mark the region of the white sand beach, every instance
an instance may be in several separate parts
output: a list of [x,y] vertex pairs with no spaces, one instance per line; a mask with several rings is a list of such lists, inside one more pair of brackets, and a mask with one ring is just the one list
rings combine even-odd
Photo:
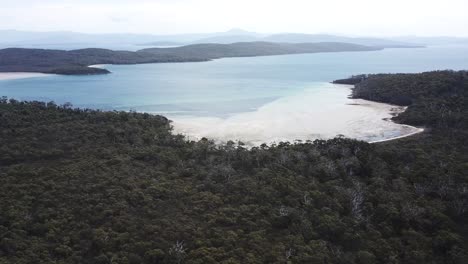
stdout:
[[[299,140],[329,139],[341,135],[370,142],[379,142],[407,136],[422,132],[420,128],[395,123],[390,120],[392,116],[403,112],[407,108],[359,99],[347,99],[350,90],[340,85],[327,84],[322,88],[326,91],[321,93],[319,98],[315,89],[307,89],[298,94],[282,98],[267,104],[251,112],[235,114],[226,118],[210,117],[177,116],[171,117],[175,132],[183,134],[192,139],[198,139],[202,137],[213,139],[218,142],[224,142],[228,140],[239,140],[253,146],[263,143],[270,143],[284,141],[292,142]],[[328,97],[326,100],[327,104],[323,103],[324,97]]]
[[94,65],[90,65],[87,67],[91,68],[95,68],[104,69],[106,66],[106,64],[98,64]]
[[423,132],[426,130],[423,128],[419,128],[405,125],[401,125],[409,128],[409,129],[413,131],[406,134],[404,134],[400,136],[384,139],[373,141],[368,142],[370,143],[380,143],[395,140],[404,138],[418,134]]
[[19,79],[28,78],[44,77],[54,75],[52,74],[35,73],[29,72],[0,72],[0,81],[5,80]]

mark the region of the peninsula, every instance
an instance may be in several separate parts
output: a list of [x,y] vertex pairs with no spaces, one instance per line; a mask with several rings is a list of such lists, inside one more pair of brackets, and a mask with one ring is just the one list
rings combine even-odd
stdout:
[[179,47],[165,48],[152,48],[135,51],[117,51],[93,48],[67,51],[59,50],[9,48],[0,50],[0,72],[31,72],[73,75],[106,74],[108,70],[87,66],[98,64],[134,64],[180,62],[198,62],[229,57],[244,57],[278,55],[329,52],[375,51],[383,49],[382,47],[368,46],[347,43],[333,42],[309,43],[283,43],[261,42],[241,42],[232,44],[197,44]]

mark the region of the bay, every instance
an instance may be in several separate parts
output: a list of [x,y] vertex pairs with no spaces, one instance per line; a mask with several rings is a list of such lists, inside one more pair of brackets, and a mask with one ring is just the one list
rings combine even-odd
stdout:
[[392,106],[348,99],[350,87],[329,84],[332,80],[363,73],[407,73],[449,69],[456,70],[468,69],[468,46],[435,46],[426,48],[410,49],[387,49],[382,51],[326,53],[240,58],[226,58],[208,62],[129,65],[105,65],[113,74],[89,76],[51,76],[0,81],[0,95],[21,100],[55,101],[60,104],[70,101],[77,107],[107,110],[131,110],[165,115],[174,121],[174,130],[193,138],[208,137],[219,141],[240,140],[252,143],[304,140],[319,138],[329,138],[340,134],[369,141],[382,140],[416,132],[414,128],[398,125],[388,121],[391,111],[403,111]]

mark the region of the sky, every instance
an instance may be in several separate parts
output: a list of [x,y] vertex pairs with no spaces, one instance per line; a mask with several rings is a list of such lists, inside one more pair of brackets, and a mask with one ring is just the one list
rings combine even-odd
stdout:
[[275,0],[0,0],[0,29],[9,29],[35,31],[70,31],[90,33],[135,33],[168,34],[219,32],[235,28],[240,28],[250,31],[269,33],[293,32],[300,33],[325,33],[355,36],[396,36],[407,35],[430,36],[468,36],[468,0],[302,0],[289,0],[285,1]]

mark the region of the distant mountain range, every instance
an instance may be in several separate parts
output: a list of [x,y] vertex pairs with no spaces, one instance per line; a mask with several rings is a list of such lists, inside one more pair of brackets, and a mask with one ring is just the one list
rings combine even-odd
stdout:
[[262,36],[264,35],[226,35],[200,39],[195,41],[197,43],[229,43],[242,42],[261,41],[281,43],[305,43],[328,42],[340,42],[371,46],[390,47],[415,46],[413,43],[407,42],[376,38],[347,37],[341,36],[322,34],[309,34],[287,33],[282,34],[277,34]]
[[256,42],[260,41],[286,43],[342,42],[369,46],[390,47],[399,47],[454,44],[464,44],[468,45],[468,38],[446,37],[419,37],[413,36],[385,38],[363,37],[353,37],[323,34],[303,34],[293,33],[271,34],[264,34],[246,31],[241,29],[234,29],[224,32],[192,34],[164,35],[136,34],[90,34],[70,32],[33,32],[9,30],[0,30],[0,48],[14,47],[27,48],[59,49],[66,50],[89,48],[102,48],[118,50],[131,50],[135,51],[141,49],[143,45],[148,47],[175,46],[179,46],[192,44],[207,43],[228,44],[240,42]]
[[299,44],[291,43],[253,42],[244,42],[232,44],[196,44],[187,46],[168,48],[152,48],[135,51],[117,51],[93,48],[67,51],[61,50],[10,48],[0,50],[0,72],[36,72],[77,75],[82,74],[97,74],[110,73],[105,69],[87,67],[94,64],[131,64],[177,62],[191,62],[206,61],[226,57],[238,57],[261,56],[326,52],[361,51],[372,51],[382,49],[377,47],[345,43],[328,42],[324,43],[303,43]]
[[140,46],[179,46],[197,43],[199,39],[229,36],[261,36],[261,34],[245,31],[238,29],[234,29],[226,32],[191,34],[167,35],[133,34],[93,34],[56,31],[58,32],[36,32],[9,30],[0,30],[0,48],[7,48],[11,47],[24,48],[63,49],[61,50],[67,50],[89,48],[102,48],[118,50],[131,50],[135,51],[142,48]]
[[419,45],[468,45],[468,38],[458,37],[446,37],[442,36],[438,37],[426,37],[408,36],[405,36],[401,37],[395,37],[394,40],[405,42],[412,43]]

